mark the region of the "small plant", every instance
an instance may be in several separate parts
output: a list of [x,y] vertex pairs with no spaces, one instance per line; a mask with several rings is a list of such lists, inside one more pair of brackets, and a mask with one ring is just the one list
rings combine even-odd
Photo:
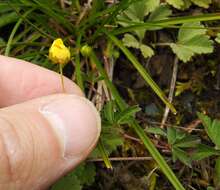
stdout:
[[[133,149],[141,149],[141,156],[151,156],[159,169],[150,172],[148,177],[144,176],[140,181],[147,180],[152,176],[160,175],[160,182],[154,180],[151,190],[160,188],[171,189],[171,184],[176,190],[193,189],[214,189],[219,187],[220,170],[219,151],[220,144],[218,139],[219,127],[219,120],[213,120],[202,114],[198,114],[205,128],[206,133],[201,136],[196,131],[190,132],[174,127],[176,124],[185,126],[188,121],[196,117],[196,110],[206,110],[206,105],[218,107],[217,98],[212,95],[218,93],[211,87],[220,82],[219,76],[218,57],[220,39],[219,26],[220,14],[216,13],[218,1],[212,0],[122,0],[118,1],[108,0],[94,0],[90,1],[70,0],[61,1],[55,0],[1,0],[0,5],[0,52],[6,55],[23,59],[44,67],[61,73],[62,88],[64,92],[63,74],[74,80],[86,95],[96,106],[102,117],[102,132],[99,145],[90,156],[89,161],[82,164],[74,171],[57,182],[51,189],[56,190],[63,189],[72,190],[79,190],[94,183],[96,174],[100,169],[92,160],[103,158],[106,167],[112,168],[109,157],[116,155],[121,155],[126,146],[128,140],[122,135],[129,133],[131,142],[135,141]],[[187,178],[189,171],[193,173],[194,162],[201,164],[202,159],[214,158],[215,162],[215,179],[208,179],[205,187]],[[161,75],[168,75],[164,78],[170,82],[170,67],[176,62],[179,67],[176,71],[177,81],[172,87],[177,90],[173,105],[167,96],[168,86]],[[178,116],[170,115],[166,123],[171,125],[164,129],[157,127],[147,127],[151,121],[161,124],[160,120],[164,105]],[[191,105],[183,93],[189,90],[195,101],[191,113],[184,113],[185,102]],[[159,109],[158,114],[151,118],[144,111],[147,105],[153,103]],[[146,175],[149,163],[142,162],[140,171],[135,171],[137,175],[142,172]],[[199,77],[193,77],[188,75],[196,72],[198,68],[203,68]],[[171,170],[177,166],[182,168],[182,174],[176,174]],[[210,68],[207,63],[208,58],[212,63],[214,75],[210,75]],[[163,153],[160,143],[164,143],[169,155]],[[141,92],[145,97],[140,100],[134,95]],[[144,83],[142,88],[136,88],[134,82]],[[140,155],[128,152],[132,158]],[[167,160],[173,160],[168,166]],[[193,67],[190,71],[183,69]],[[213,102],[208,102],[210,96]],[[214,169],[212,163],[208,166]],[[49,59],[47,56],[49,47]],[[130,171],[134,172],[134,166]],[[181,74],[185,75],[180,79]],[[207,85],[206,81],[212,84]],[[214,186],[211,181],[215,181]]]

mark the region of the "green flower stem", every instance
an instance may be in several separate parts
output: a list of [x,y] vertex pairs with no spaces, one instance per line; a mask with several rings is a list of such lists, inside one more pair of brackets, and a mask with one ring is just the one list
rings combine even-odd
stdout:
[[63,71],[63,65],[61,64],[59,64],[59,69],[61,81],[62,91],[63,93],[67,92],[65,90],[64,82]]

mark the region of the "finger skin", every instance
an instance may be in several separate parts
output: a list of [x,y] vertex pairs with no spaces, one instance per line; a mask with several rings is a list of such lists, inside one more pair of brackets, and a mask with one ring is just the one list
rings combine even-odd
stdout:
[[[84,98],[65,94],[58,94],[36,99],[12,106],[6,108],[0,109],[0,189],[5,190],[24,190],[28,189],[37,190],[47,189],[52,183],[72,169],[83,160],[85,159],[94,147],[98,139],[101,124],[99,116],[93,105]],[[64,156],[65,149],[60,140],[56,134],[54,129],[41,113],[40,110],[48,104],[55,101],[59,101],[62,100],[67,100],[70,105],[72,101],[75,105],[67,108],[66,113],[74,113],[70,116],[76,119],[77,126],[72,125],[72,133],[71,138],[76,139],[78,142],[72,144],[72,153],[71,157]],[[82,121],[80,116],[83,116]]]
[[[10,106],[11,105],[33,99],[39,97],[52,94],[62,93],[62,88],[59,74],[30,63],[25,61],[13,58],[2,56],[0,54],[0,89],[1,93],[0,94],[0,107]],[[65,77],[64,82],[66,93],[75,94],[83,96],[83,94],[79,87],[69,79]]]

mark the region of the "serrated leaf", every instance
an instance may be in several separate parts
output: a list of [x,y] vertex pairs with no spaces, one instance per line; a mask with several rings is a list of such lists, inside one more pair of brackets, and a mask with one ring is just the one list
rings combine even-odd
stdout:
[[220,33],[218,33],[216,38],[215,39],[216,42],[219,43],[220,43]]
[[139,49],[140,45],[140,41],[139,43],[137,40],[133,35],[129,34],[125,34],[123,39],[122,40],[125,46]]
[[192,155],[192,159],[195,160],[201,160],[208,157],[216,155],[220,155],[220,151],[216,150],[212,147],[208,146],[204,144],[199,144],[196,149],[196,153],[195,151]]
[[126,17],[133,21],[143,21],[145,16],[149,14],[149,12],[152,12],[158,5],[159,7],[160,0],[139,0],[139,1],[132,3],[124,12],[123,10],[123,15],[124,15],[128,16]]
[[[118,22],[121,25],[125,27],[130,25],[129,22],[130,21],[142,23],[144,23],[145,16],[147,15],[155,9],[160,4],[160,0],[140,0],[138,1],[133,3],[125,10],[121,14],[117,16]],[[134,31],[140,40],[141,41],[144,37],[146,30],[147,29],[139,29],[141,30],[136,30]],[[122,22],[124,21],[129,21],[127,22]]]
[[144,58],[152,57],[154,54],[154,52],[152,48],[146,45],[142,44],[141,43],[140,48],[141,52]]
[[208,8],[209,6],[210,3],[211,5],[212,0],[191,0],[193,3],[199,6],[204,8]]
[[220,137],[219,139],[220,133],[220,121],[216,119],[212,120],[207,116],[201,113],[197,113],[198,117],[202,120],[202,124],[203,124],[207,133],[209,137],[216,146],[219,150],[220,148]]
[[[213,41],[208,38],[210,37],[204,33],[206,33],[206,29],[203,29],[204,26],[199,23],[185,23],[187,24],[183,24],[179,31],[178,35],[178,39],[177,43],[171,43],[170,46],[175,54],[179,57],[178,58],[184,62],[185,62],[189,61],[192,57],[193,56],[197,54],[201,54],[212,53],[213,51]],[[201,27],[201,29],[189,29],[189,27]],[[188,29],[188,33],[187,31]]]
[[174,7],[178,9],[183,9],[181,10],[189,8],[192,3],[196,5],[204,8],[208,8],[210,3],[213,1],[211,0],[167,0],[167,4],[168,3]]
[[157,8],[159,6],[160,2],[160,0],[145,0],[146,11],[147,9],[148,13],[154,11],[156,7]]
[[171,43],[170,46],[171,47],[173,52],[177,55],[178,58],[184,62],[186,62],[190,61],[191,57],[195,54],[193,52],[188,49],[183,45],[178,45],[174,43]]
[[125,34],[123,39],[122,40],[125,46],[134,48],[139,49],[140,49],[140,50],[142,54],[145,58],[150,57],[154,55],[154,52],[152,48],[148,46],[137,41],[137,40],[133,35],[129,34]]
[[155,21],[167,19],[172,13],[172,11],[167,4],[162,4],[156,8],[150,15],[148,19],[148,21]]
[[184,5],[184,1],[182,0],[167,0],[167,4],[168,3],[174,7],[178,9],[181,9]]
[[[197,36],[204,35],[205,35],[207,30],[205,29],[204,25],[200,24],[200,22],[193,22],[191,23],[186,23],[181,26],[179,31],[178,34],[178,41],[180,42],[184,42],[189,40]],[[190,28],[191,27],[193,28]]]

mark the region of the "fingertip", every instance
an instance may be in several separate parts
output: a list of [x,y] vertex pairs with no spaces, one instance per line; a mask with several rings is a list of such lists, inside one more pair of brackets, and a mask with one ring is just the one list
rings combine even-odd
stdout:
[[[31,63],[21,60],[13,58],[0,55],[0,63],[1,67],[0,72],[0,85],[2,93],[0,93],[0,107],[9,106],[14,104],[19,103],[39,97],[46,96],[51,94],[62,93],[62,88],[60,76],[58,73],[46,69]],[[76,94],[80,96],[84,96],[80,88],[72,81],[64,76],[64,84],[66,93],[72,94]]]
[[40,108],[40,112],[50,124],[56,135],[60,143],[63,150],[63,154],[62,154],[64,158],[69,159],[74,158],[79,156],[87,155],[89,151],[93,148],[97,141],[100,134],[101,128],[101,120],[99,115],[96,109],[92,103],[88,100],[86,98],[75,95],[66,95],[61,98],[54,100]]

